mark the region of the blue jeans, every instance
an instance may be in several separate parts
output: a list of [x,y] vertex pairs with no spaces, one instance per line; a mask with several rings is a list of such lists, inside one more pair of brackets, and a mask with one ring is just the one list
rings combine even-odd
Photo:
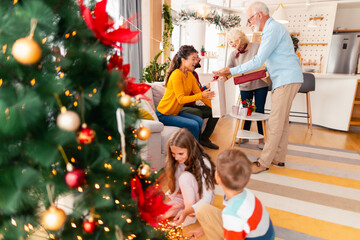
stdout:
[[[256,108],[255,112],[262,113],[264,113],[264,108],[268,91],[268,87],[265,87],[261,88],[249,91],[241,91],[241,100],[243,101],[247,99],[253,99],[254,95],[255,97],[255,104]],[[262,122],[260,121],[257,122],[258,133],[263,135]],[[251,125],[251,121],[245,121],[244,128],[244,130],[250,130]]]
[[199,141],[199,137],[203,123],[203,119],[200,117],[192,114],[180,112],[178,115],[165,115],[156,110],[156,114],[159,119],[160,122],[167,126],[174,126],[182,128],[186,128],[193,134],[197,141],[198,139]]

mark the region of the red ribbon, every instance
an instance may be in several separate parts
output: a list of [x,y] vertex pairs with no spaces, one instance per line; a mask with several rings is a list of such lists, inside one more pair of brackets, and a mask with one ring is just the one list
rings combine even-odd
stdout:
[[157,222],[158,217],[166,212],[171,206],[163,203],[163,199],[164,195],[160,190],[160,185],[155,182],[154,184],[146,188],[145,192],[143,192],[142,185],[138,177],[136,175],[131,181],[131,197],[136,201],[137,199],[138,208],[142,219],[150,224],[154,227],[158,227],[158,220]]
[[92,30],[96,37],[101,40],[103,44],[111,46],[115,48],[121,49],[122,48],[116,44],[119,43],[133,43],[137,42],[139,38],[138,35],[140,31],[131,31],[130,28],[126,28],[121,26],[117,29],[114,29],[114,21],[110,20],[106,12],[107,0],[100,1],[95,5],[94,14],[94,18],[89,9],[83,4],[83,0],[79,0],[80,10],[85,22],[90,30]]

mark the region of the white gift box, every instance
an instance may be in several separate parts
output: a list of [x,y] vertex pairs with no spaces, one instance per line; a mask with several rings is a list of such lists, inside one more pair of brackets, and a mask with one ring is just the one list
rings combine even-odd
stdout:
[[220,118],[225,116],[226,112],[226,107],[225,88],[224,81],[222,80],[217,80],[215,81],[211,81],[210,84],[211,91],[214,91],[215,95],[211,100],[212,108],[212,116],[215,118]]

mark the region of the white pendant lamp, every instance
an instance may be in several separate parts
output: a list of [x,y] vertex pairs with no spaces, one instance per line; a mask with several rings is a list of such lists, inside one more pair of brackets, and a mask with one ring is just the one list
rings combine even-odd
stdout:
[[272,17],[274,19],[282,24],[286,24],[290,21],[288,21],[288,17],[285,9],[283,5],[282,6],[281,2],[273,14]]

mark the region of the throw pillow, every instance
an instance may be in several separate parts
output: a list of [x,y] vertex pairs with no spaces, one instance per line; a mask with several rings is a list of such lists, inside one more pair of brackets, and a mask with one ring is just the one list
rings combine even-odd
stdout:
[[[153,101],[153,95],[151,87],[150,89],[143,95],[150,99],[149,102],[150,105],[153,110],[154,111],[155,111],[155,107]],[[151,84],[149,85],[151,86]]]
[[155,107],[157,107],[165,92],[166,88],[163,82],[157,82],[152,84],[152,90],[154,103]]
[[[143,119],[146,119],[159,121],[155,112],[151,106],[151,104],[147,101],[143,99],[141,99],[141,100],[138,106],[139,106],[140,110],[140,114],[141,112],[142,116],[144,116]],[[142,112],[141,109],[144,111],[146,111],[150,116],[151,114],[152,119],[150,119],[150,117],[146,114],[145,113],[145,112]],[[145,118],[145,116],[147,117],[149,118]],[[142,114],[144,113],[144,115]]]
[[154,120],[154,119],[151,114],[147,111],[141,108],[139,110],[141,117],[141,119]]

